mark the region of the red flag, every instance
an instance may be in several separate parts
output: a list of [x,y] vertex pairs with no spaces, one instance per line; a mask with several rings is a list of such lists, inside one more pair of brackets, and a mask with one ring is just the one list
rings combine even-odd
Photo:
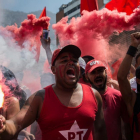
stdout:
[[117,75],[120,65],[122,62],[123,58],[118,59],[114,64],[113,62],[112,66],[113,70],[114,68],[114,73],[112,74],[112,78],[115,80],[117,80]]
[[140,4],[140,0],[112,0],[108,3],[107,3],[105,7],[110,10],[118,10],[118,12],[126,12],[127,16],[128,15],[132,14],[134,9],[138,7]]
[[[46,8],[45,6],[39,18],[46,17],[47,16],[46,12]],[[44,27],[43,29],[48,30],[48,27]]]
[[39,18],[46,17],[46,8],[45,6]]
[[97,0],[81,0],[80,12],[82,16],[82,11],[85,10],[89,11],[98,10],[98,4]]

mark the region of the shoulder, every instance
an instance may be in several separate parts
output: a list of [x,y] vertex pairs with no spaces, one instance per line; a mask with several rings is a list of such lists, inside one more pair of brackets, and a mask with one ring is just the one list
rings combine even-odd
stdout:
[[121,97],[122,96],[120,91],[110,87],[107,87],[107,89],[106,94],[111,95],[117,96]]
[[[9,116],[12,116],[10,115],[16,112],[17,113],[20,109],[19,104],[19,100],[15,97],[11,97],[7,99],[6,98],[4,105],[6,107],[6,111],[8,115],[8,117],[9,119]],[[11,112],[12,112],[12,113],[11,114]]]
[[45,95],[47,89],[52,89],[52,86],[47,86],[47,87],[38,91],[31,95],[28,99],[30,101],[34,99],[35,100],[40,101],[38,100],[43,101],[44,101]]
[[40,98],[44,100],[45,94],[45,89],[43,89],[38,91],[33,95],[37,98]]
[[7,105],[18,104],[19,104],[19,100],[15,97],[9,97],[11,98],[7,98],[5,101]]
[[102,103],[102,98],[99,92],[95,89],[91,87],[90,87],[94,94],[98,104]]
[[44,100],[45,94],[45,90],[43,89],[41,90],[40,90],[31,95],[26,101],[25,104],[25,106],[30,106],[28,105],[34,104],[35,106],[41,104]]
[[16,102],[20,101],[15,97],[11,97],[7,99],[9,101]]
[[96,99],[97,100],[101,98],[99,97],[101,97],[99,92],[95,89],[85,84],[77,83],[82,86],[82,90],[86,90],[86,92],[91,91],[94,95]]

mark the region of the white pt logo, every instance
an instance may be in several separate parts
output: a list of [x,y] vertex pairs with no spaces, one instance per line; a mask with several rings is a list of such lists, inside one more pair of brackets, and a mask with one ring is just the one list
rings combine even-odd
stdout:
[[76,121],[75,121],[71,128],[70,129],[70,130],[59,131],[66,139],[67,140],[83,140],[83,138],[85,135],[88,129],[80,129]]

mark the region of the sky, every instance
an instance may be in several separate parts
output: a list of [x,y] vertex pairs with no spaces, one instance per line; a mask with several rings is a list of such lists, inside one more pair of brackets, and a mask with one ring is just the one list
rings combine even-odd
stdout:
[[63,4],[66,4],[70,2],[71,1],[73,0],[0,0],[0,8],[2,8],[14,11],[20,11],[28,13],[40,10],[44,10],[42,9],[46,6],[48,11],[52,12],[53,13],[57,13],[59,11],[59,7]]

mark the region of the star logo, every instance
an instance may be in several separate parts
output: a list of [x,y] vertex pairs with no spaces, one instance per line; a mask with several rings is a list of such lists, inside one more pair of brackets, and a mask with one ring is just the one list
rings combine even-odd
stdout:
[[75,121],[71,128],[70,129],[70,130],[59,131],[66,139],[67,140],[83,140],[83,138],[85,135],[88,129],[80,129],[76,121]]

